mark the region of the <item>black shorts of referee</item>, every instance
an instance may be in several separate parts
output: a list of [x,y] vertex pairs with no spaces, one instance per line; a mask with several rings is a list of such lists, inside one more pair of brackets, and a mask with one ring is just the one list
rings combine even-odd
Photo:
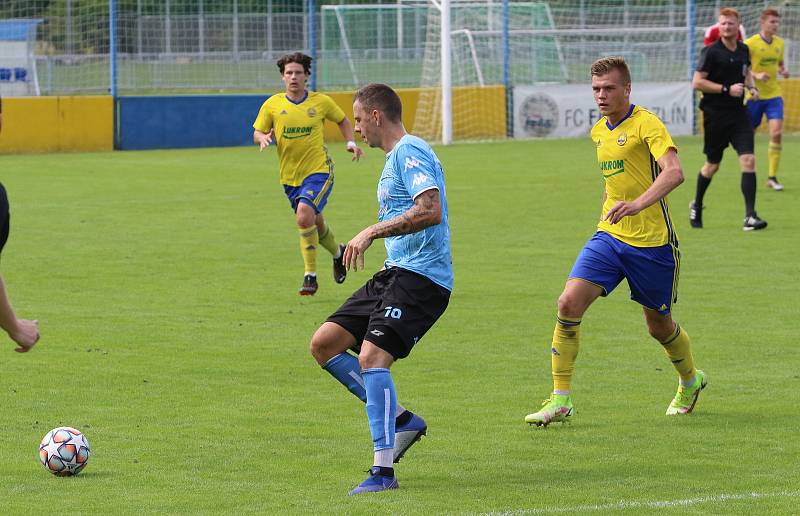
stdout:
[[719,164],[723,156],[723,152],[730,143],[739,156],[754,153],[754,132],[751,119],[745,106],[738,107],[726,107],[719,108],[711,107],[703,107],[704,151],[708,163]]

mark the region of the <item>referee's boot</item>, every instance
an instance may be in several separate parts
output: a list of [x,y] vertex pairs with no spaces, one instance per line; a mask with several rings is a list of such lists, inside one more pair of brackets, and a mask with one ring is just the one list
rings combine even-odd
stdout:
[[694,200],[690,204],[690,213],[689,218],[691,227],[696,228],[703,228],[702,217],[702,205],[698,205]]
[[298,293],[302,296],[312,296],[316,293],[318,289],[318,285],[316,275],[306,274],[304,277],[303,284]]
[[744,218],[743,231],[749,231],[760,230],[766,228],[768,224],[765,220],[759,218],[757,214],[754,211],[753,213]]

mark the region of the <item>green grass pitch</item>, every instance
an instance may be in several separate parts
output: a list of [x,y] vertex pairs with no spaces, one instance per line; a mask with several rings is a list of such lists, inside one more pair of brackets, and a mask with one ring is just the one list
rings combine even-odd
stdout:
[[[689,229],[687,208],[702,159],[700,138],[678,138],[687,181],[669,199],[683,254],[679,301],[673,314],[691,335],[697,364],[710,374],[710,384],[691,417],[669,418],[663,414],[677,386],[676,376],[659,345],[648,336],[639,305],[629,300],[625,282],[609,298],[599,300],[586,315],[574,386],[577,414],[571,424],[538,429],[522,423],[550,391],[549,350],[557,299],[573,260],[596,224],[602,187],[592,143],[587,140],[525,141],[451,146],[437,149],[446,171],[456,285],[448,311],[410,356],[393,367],[401,403],[427,418],[430,433],[398,465],[399,490],[374,496],[346,497],[371,464],[371,443],[363,405],[313,362],[307,344],[316,327],[380,266],[385,252],[380,240],[367,252],[367,272],[351,273],[344,285],[333,284],[326,255],[321,258],[321,289],[313,299],[297,296],[303,273],[293,218],[278,182],[274,150],[262,153],[252,148],[74,154],[1,156],[0,169],[12,203],[12,232],[2,258],[2,273],[19,316],[40,319],[42,340],[30,354],[15,354],[9,340],[0,349],[0,427],[4,428],[0,489],[3,514],[36,513],[52,509],[84,513],[373,514],[609,512],[792,513],[800,502],[797,435],[799,263],[800,137],[785,138],[780,193],[766,189],[766,140],[758,139],[758,210],[771,226],[763,232],[744,233],[738,168],[730,150],[706,197],[705,230]],[[372,149],[358,165],[336,144],[336,184],[326,215],[343,242],[376,219],[375,185],[385,159]],[[46,431],[62,424],[83,429],[92,446],[91,464],[76,478],[55,478],[38,465],[37,446]]]

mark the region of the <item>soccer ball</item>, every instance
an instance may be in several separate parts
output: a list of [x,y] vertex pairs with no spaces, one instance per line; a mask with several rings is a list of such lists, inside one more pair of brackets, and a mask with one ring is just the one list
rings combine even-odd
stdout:
[[69,427],[57,427],[47,433],[41,442],[39,449],[39,457],[42,465],[52,473],[58,476],[68,476],[77,475],[86,465],[90,457],[90,449],[89,444],[84,435],[79,430]]

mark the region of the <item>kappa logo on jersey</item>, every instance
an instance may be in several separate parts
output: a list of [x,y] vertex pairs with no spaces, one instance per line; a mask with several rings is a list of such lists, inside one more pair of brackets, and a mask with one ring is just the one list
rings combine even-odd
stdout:
[[412,169],[419,166],[420,165],[420,161],[419,161],[415,158],[410,157],[406,157],[405,162],[405,171]]
[[414,174],[412,181],[412,188],[429,182],[432,179],[427,175],[421,172]]

